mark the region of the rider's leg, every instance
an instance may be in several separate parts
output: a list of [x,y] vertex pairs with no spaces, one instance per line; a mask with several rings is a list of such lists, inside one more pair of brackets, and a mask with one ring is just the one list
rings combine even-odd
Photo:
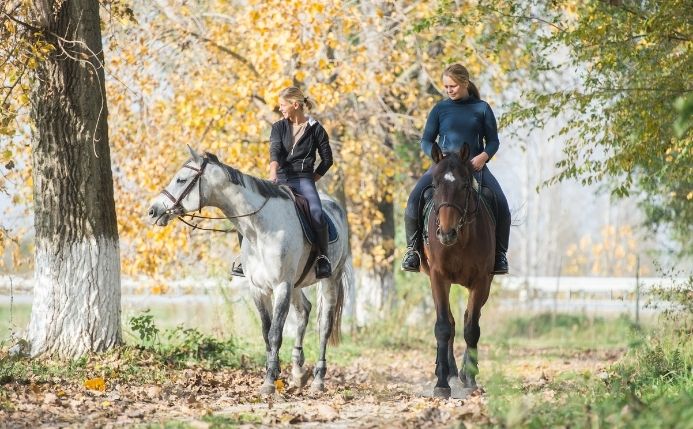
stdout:
[[321,201],[314,181],[310,178],[301,178],[299,179],[290,181],[300,194],[305,197],[308,202],[310,210],[312,224],[316,234],[318,248],[320,254],[316,262],[316,275],[317,279],[330,277],[331,273],[331,264],[328,255],[328,229],[327,222],[324,221]]
[[420,268],[420,256],[422,229],[420,223],[421,214],[423,209],[422,204],[422,197],[424,190],[432,184],[432,176],[430,168],[419,180],[410,194],[405,212],[405,236],[407,244],[407,249],[401,264],[401,268],[406,271],[419,272]]
[[507,200],[499,183],[487,167],[484,167],[482,181],[483,179],[483,186],[487,187],[493,191],[495,198],[496,214],[496,253],[494,270],[493,274],[508,274],[508,263],[506,255],[508,248],[511,221],[511,217]]

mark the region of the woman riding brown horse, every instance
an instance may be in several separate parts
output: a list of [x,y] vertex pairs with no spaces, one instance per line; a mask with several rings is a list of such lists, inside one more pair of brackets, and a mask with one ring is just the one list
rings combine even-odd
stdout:
[[450,307],[449,294],[452,283],[463,285],[470,291],[464,318],[464,336],[466,348],[459,377],[466,388],[476,388],[475,378],[478,373],[478,358],[477,345],[480,335],[479,321],[481,309],[487,300],[493,275],[495,248],[495,222],[482,198],[474,174],[474,168],[469,159],[469,146],[464,144],[459,153],[453,152],[444,157],[438,145],[433,143],[432,156],[435,164],[432,170],[433,180],[433,208],[427,227],[429,240],[424,247],[423,270],[429,275],[436,312],[435,335],[437,343],[436,373],[437,382],[433,392],[434,396],[447,398],[452,394],[447,378],[459,376],[453,351],[455,323]]

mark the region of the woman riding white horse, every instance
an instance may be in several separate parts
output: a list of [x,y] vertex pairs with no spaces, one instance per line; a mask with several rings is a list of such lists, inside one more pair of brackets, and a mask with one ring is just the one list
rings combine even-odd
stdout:
[[[152,224],[164,226],[174,217],[209,206],[219,208],[245,238],[241,251],[254,301],[259,312],[267,351],[267,373],[260,391],[263,395],[275,392],[275,383],[279,375],[279,352],[282,342],[282,332],[290,305],[294,307],[298,320],[294,350],[292,354],[294,384],[302,387],[307,380],[302,345],[311,305],[301,289],[318,281],[314,270],[304,272],[309,260],[312,246],[305,238],[293,201],[288,192],[273,182],[252,177],[221,163],[214,155],[207,153],[203,158],[190,148],[191,159],[178,171],[164,191],[152,201],[148,214]],[[334,344],[339,341],[341,317],[345,285],[353,284],[353,272],[348,242],[348,232],[345,212],[333,199],[326,198],[321,201],[325,212],[332,219],[339,237],[324,251],[332,264],[332,274],[320,282],[318,314],[320,343],[319,359],[315,367],[311,389],[323,391],[326,368],[326,346],[329,338]]]
[[[331,273],[330,261],[327,257],[328,235],[328,228],[322,216],[322,207],[315,183],[324,175],[333,163],[328,134],[319,122],[305,113],[314,107],[314,103],[297,87],[288,87],[279,93],[279,109],[284,118],[273,124],[270,137],[270,180],[291,187],[297,193],[306,198],[310,209],[312,228],[316,231],[319,253],[315,269],[317,278],[328,278]],[[244,276],[242,264],[234,264],[232,275]],[[321,157],[321,163],[315,168],[316,152]],[[242,234],[238,239],[242,244]]]

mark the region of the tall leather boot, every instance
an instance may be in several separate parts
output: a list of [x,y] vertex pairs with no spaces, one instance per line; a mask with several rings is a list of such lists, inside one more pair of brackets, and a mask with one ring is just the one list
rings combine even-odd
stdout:
[[405,271],[416,272],[420,272],[421,257],[420,259],[421,237],[421,233],[418,219],[412,218],[405,216],[405,234],[407,242],[407,250],[401,262],[401,269]]
[[497,238],[496,243],[496,253],[495,258],[494,269],[492,274],[497,275],[501,275],[508,274],[509,269],[506,254],[507,250],[503,244]]
[[328,252],[329,234],[327,222],[323,221],[322,225],[316,227],[318,245],[320,254],[317,259],[315,268],[316,272],[316,278],[321,279],[330,277],[332,273],[331,264],[327,256]]

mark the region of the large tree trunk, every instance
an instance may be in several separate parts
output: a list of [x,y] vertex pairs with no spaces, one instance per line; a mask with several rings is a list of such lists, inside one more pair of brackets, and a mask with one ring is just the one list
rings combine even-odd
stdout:
[[120,314],[120,274],[119,247],[110,163],[102,47],[98,0],[67,0],[62,2],[44,1],[35,2],[35,24],[45,31],[44,37],[57,48],[36,70],[36,84],[32,97],[32,114],[36,127],[32,143],[36,241],[35,289],[28,338],[32,356],[46,353],[60,357],[76,357],[92,351],[102,351],[121,343]]

